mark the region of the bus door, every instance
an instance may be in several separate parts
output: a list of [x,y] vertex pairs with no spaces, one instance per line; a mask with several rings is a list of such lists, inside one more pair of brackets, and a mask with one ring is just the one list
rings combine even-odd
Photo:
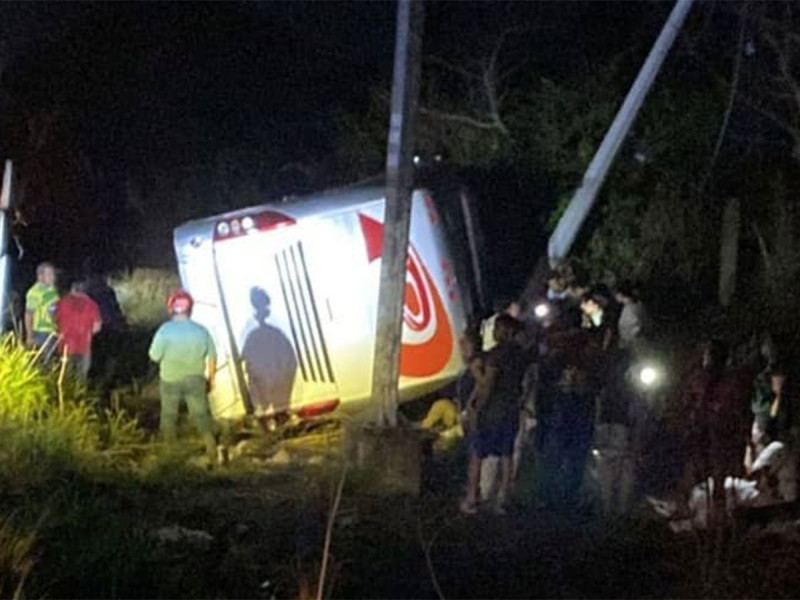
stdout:
[[271,415],[291,411],[307,416],[334,409],[338,404],[338,387],[321,321],[321,310],[307,266],[306,252],[299,227],[292,218],[275,211],[266,211],[255,215],[228,219],[217,224],[214,245],[215,266],[227,322],[235,342],[240,377],[244,380],[252,410],[258,415]]

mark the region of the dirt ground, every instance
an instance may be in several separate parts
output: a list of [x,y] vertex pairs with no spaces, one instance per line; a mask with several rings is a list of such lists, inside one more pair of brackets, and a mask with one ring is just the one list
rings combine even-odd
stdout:
[[[638,510],[628,519],[605,520],[589,500],[578,510],[558,512],[542,508],[535,500],[535,482],[524,469],[515,507],[504,517],[484,513],[469,518],[458,513],[457,504],[463,488],[464,448],[457,441],[436,447],[420,498],[371,494],[360,472],[346,472],[341,503],[333,526],[324,597],[341,598],[457,598],[796,597],[800,591],[800,531],[791,521],[779,527],[737,532],[715,546],[702,536],[675,536],[659,521]],[[25,594],[32,597],[95,598],[315,598],[323,546],[335,490],[342,477],[339,429],[330,425],[300,437],[250,441],[226,468],[212,472],[176,470],[171,479],[168,467],[150,482],[86,481],[76,478],[46,501],[62,513],[39,531],[39,553]],[[0,497],[1,506],[42,503],[44,499]]]

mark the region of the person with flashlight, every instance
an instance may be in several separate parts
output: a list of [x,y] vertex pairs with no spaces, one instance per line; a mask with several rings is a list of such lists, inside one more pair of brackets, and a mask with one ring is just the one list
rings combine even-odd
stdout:
[[185,402],[205,445],[209,466],[214,466],[217,458],[216,439],[213,430],[213,422],[208,401],[207,393],[213,389],[216,369],[216,351],[214,342],[209,332],[201,325],[190,319],[194,301],[190,294],[182,289],[168,296],[167,306],[171,319],[159,327],[152,341],[149,351],[149,358],[159,365],[160,379],[159,389],[161,404],[160,429],[165,442],[172,444],[176,439],[176,427],[180,403]]

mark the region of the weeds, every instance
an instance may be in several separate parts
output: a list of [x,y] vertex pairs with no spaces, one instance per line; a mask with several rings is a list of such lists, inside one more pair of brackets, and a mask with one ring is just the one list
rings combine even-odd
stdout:
[[15,599],[23,597],[24,586],[35,563],[34,548],[36,540],[36,531],[23,533],[14,526],[12,518],[0,519],[0,597],[10,597]]
[[35,363],[35,355],[17,344],[15,336],[5,336],[0,343],[0,418],[4,421],[11,421],[23,425],[29,424],[43,414],[49,402],[48,380],[43,375]]
[[316,596],[316,600],[322,600],[324,597],[325,583],[328,572],[328,565],[334,525],[341,500],[346,479],[347,469],[346,464],[343,468],[336,491],[330,512],[326,529],[324,543],[320,573]]
[[118,462],[110,459],[123,455],[132,455],[136,446],[141,444],[144,437],[133,421],[123,414],[99,413],[85,386],[63,377],[63,373],[54,368],[43,367],[36,361],[35,354],[18,345],[12,335],[0,340],[0,433],[3,443],[0,447],[0,479],[17,488],[40,485],[66,472],[79,473],[98,470],[110,466],[118,467]]

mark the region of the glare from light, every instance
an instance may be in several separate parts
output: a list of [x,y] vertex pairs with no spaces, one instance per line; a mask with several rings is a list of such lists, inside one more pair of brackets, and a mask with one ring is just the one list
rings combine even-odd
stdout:
[[548,305],[544,303],[536,305],[534,309],[534,313],[537,318],[541,319],[545,317],[549,314],[550,310]]
[[640,382],[644,385],[649,387],[656,383],[658,377],[658,373],[656,369],[650,366],[646,366],[641,369],[639,376]]
[[414,165],[419,165],[421,160],[420,156],[419,155],[415,155],[413,158],[413,161]]

